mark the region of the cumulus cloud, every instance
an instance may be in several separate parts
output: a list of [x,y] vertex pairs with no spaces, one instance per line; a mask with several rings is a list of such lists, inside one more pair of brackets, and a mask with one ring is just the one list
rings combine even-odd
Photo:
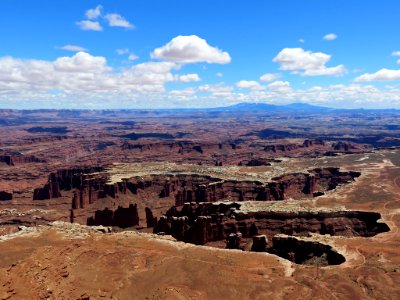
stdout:
[[383,68],[383,69],[371,74],[370,73],[366,73],[360,76],[355,79],[355,82],[359,82],[380,81],[387,81],[400,80],[400,70],[395,70]]
[[255,90],[261,90],[265,88],[261,86],[259,82],[255,81],[242,80],[238,82],[237,81],[236,85],[239,89],[240,88]]
[[75,45],[67,45],[60,47],[56,47],[56,48],[69,51],[78,52],[87,52],[87,49],[83,47]]
[[106,66],[107,62],[105,58],[100,56],[93,56],[87,53],[83,52],[77,52],[74,56],[70,57],[61,57],[57,59],[54,63],[54,68],[59,71],[64,72],[78,72],[85,73],[102,72],[108,70],[108,67]]
[[273,81],[279,78],[280,78],[281,75],[279,74],[269,73],[267,73],[265,74],[260,77],[260,81],[267,82]]
[[236,86],[231,86],[224,83],[210,84],[179,90],[167,91],[166,83],[196,79],[196,75],[189,74],[179,75],[175,73],[180,68],[179,64],[171,62],[148,62],[137,64],[125,69],[114,69],[110,67],[104,57],[79,52],[73,55],[62,57],[52,61],[19,59],[11,57],[0,57],[0,105],[5,107],[55,107],[95,108],[148,107],[221,106],[242,102],[261,102],[281,104],[295,102],[301,102],[340,107],[397,107],[400,102],[400,89],[395,86],[377,87],[366,84],[341,84],[326,86],[316,86],[306,89],[293,89],[288,81],[275,81],[270,83],[263,89],[257,89],[257,81],[243,81],[238,85],[244,87],[238,90]]
[[329,41],[337,39],[337,35],[334,33],[328,33],[330,34],[325,34],[327,35],[323,36],[323,39]]
[[105,17],[105,18],[108,22],[109,26],[114,27],[122,27],[128,29],[133,29],[134,27],[134,25],[132,24],[120,15],[115,13],[111,13],[113,14],[107,14]]
[[339,65],[335,67],[330,67],[328,68],[326,67],[318,69],[313,69],[305,70],[302,75],[305,76],[315,76],[330,75],[334,75],[336,76],[345,74],[347,71],[344,65]]
[[87,18],[91,20],[96,19],[100,16],[101,16],[102,7],[103,6],[99,5],[92,9],[87,10],[85,14]]
[[197,82],[201,80],[198,74],[192,73],[194,74],[188,74],[179,76],[179,80],[183,82]]
[[290,82],[286,81],[275,81],[267,85],[268,91],[275,94],[288,93],[292,92],[292,88],[291,87]]
[[94,56],[83,52],[79,52],[72,56],[61,57],[53,61],[31,60],[23,60],[10,57],[0,57],[0,95],[6,96],[15,95],[19,97],[30,95],[35,100],[49,96],[53,90],[59,90],[59,94],[73,96],[83,99],[90,97],[106,97],[120,95],[128,96],[134,93],[158,93],[165,92],[165,83],[178,80],[172,72],[179,67],[175,64],[168,62],[149,62],[136,65],[118,72],[109,67],[105,58],[100,56]]
[[187,36],[181,36],[181,35],[172,39],[170,42],[163,46],[154,50],[151,54],[152,58],[162,59],[173,62],[182,63],[192,63],[203,62],[221,64],[226,64],[230,62],[231,58],[229,54],[215,47],[210,46],[205,39],[203,39],[195,35]]
[[[94,8],[87,10],[85,13],[87,20],[83,20],[75,23],[83,30],[102,31],[103,29],[99,21],[94,21],[99,18],[102,14],[103,6],[99,5]],[[113,27],[120,27],[128,29],[133,29],[135,26],[120,15],[115,13],[109,13],[99,20],[104,22],[104,20],[108,22],[108,26]]]
[[80,27],[80,29],[87,31],[102,31],[103,29],[99,22],[95,21],[85,20],[75,23]]
[[283,48],[273,60],[273,61],[281,64],[280,70],[296,70],[319,69],[324,68],[326,63],[330,60],[331,56],[321,52],[317,52],[305,51],[301,48]]
[[285,89],[290,88],[290,83],[287,81],[275,81],[267,85],[268,88],[276,90],[279,89]]
[[337,75],[335,76],[343,75],[346,71],[344,65],[339,65],[335,67],[327,67],[326,64],[331,58],[331,55],[326,54],[321,52],[316,52],[306,51],[301,48],[283,48],[273,60],[275,62],[280,63],[280,70],[286,70],[293,71],[293,73],[300,74],[304,76]]
[[176,64],[168,62],[147,62],[132,66],[131,68],[119,76],[123,84],[134,85],[141,85],[148,86],[148,88],[154,88],[157,90],[164,90],[163,85],[168,82],[171,82],[175,80],[175,78],[171,71],[178,68]]

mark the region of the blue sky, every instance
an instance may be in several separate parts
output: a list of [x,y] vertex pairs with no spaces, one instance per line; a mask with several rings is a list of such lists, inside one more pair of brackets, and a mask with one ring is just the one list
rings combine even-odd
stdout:
[[400,68],[399,1],[343,0],[327,1],[321,0],[231,1],[171,1],[167,0],[149,1],[114,0],[110,1],[61,1],[1,0],[0,5],[0,108],[149,108],[172,107],[210,107],[230,105],[241,102],[261,102],[279,104],[302,102],[334,107],[400,108]]

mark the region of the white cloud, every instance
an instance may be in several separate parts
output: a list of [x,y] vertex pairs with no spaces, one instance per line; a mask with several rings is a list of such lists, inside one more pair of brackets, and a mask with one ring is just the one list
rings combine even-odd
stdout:
[[305,40],[301,38],[302,39],[297,40],[301,43],[305,43]]
[[110,27],[121,27],[129,29],[133,29],[134,27],[134,25],[132,24],[120,15],[115,13],[111,13],[113,14],[107,14],[105,17],[105,18],[108,22]]
[[236,85],[237,87],[245,89],[258,90],[262,90],[265,88],[261,86],[259,82],[255,81],[242,80],[236,83]]
[[172,75],[171,71],[178,68],[176,64],[168,62],[147,62],[132,66],[129,70],[128,70],[121,74],[120,78],[124,84],[133,85],[146,85],[150,87],[153,86],[158,90],[162,90],[164,89],[163,85],[168,82],[172,82],[176,78]]
[[179,69],[179,65],[178,67],[175,63],[169,62],[145,62],[147,63],[143,63],[135,65],[131,68],[137,71],[145,73],[148,72],[161,74],[159,73],[165,73],[169,72],[173,69]]
[[271,90],[278,91],[287,91],[291,89],[290,84],[288,81],[275,81],[271,83],[266,86]]
[[281,64],[280,70],[298,70],[317,69],[324,68],[326,63],[330,60],[331,56],[327,54],[320,52],[316,52],[306,51],[301,48],[283,48],[273,60],[273,61]]
[[[400,99],[400,92],[399,88],[395,89],[380,89],[371,85],[365,85],[355,84],[345,85],[317,86],[307,89],[299,89],[295,90],[291,88],[289,83],[285,82],[279,82],[275,83],[271,83],[268,89],[260,91],[252,91],[246,94],[233,92],[222,95],[216,94],[204,97],[202,101],[214,101],[219,100],[225,103],[252,102],[258,102],[278,104],[292,103],[295,102],[309,103],[318,105],[349,108],[354,107],[370,107],[368,108],[398,107]],[[213,105],[213,102],[208,105]]]
[[230,93],[233,89],[233,88],[222,83],[212,85],[206,84],[198,87],[198,90],[201,92],[209,92],[214,94],[218,93],[219,94],[226,93]]
[[67,45],[60,47],[56,47],[56,48],[69,51],[78,52],[85,52],[89,51],[85,48],[80,46],[74,45]]
[[50,99],[55,98],[51,91],[60,91],[56,94],[70,97],[82,102],[86,99],[98,97],[103,98],[114,97],[119,100],[119,97],[131,98],[135,95],[144,94],[165,93],[165,83],[177,80],[172,70],[179,68],[176,64],[168,62],[151,62],[139,64],[118,72],[109,67],[104,57],[91,55],[83,52],[79,52],[71,57],[60,57],[54,61],[26,60],[17,59],[10,57],[0,57],[0,100],[9,99],[14,96],[19,98],[26,97],[35,101],[46,98]]
[[[366,84],[341,84],[326,86],[317,86],[307,89],[293,89],[288,81],[276,81],[269,83],[263,90],[253,89],[240,89],[221,83],[211,85],[207,84],[195,87],[170,91],[165,88],[166,83],[179,81],[181,76],[173,73],[180,68],[178,64],[170,62],[148,62],[134,65],[126,69],[113,69],[106,64],[106,58],[78,53],[69,57],[60,58],[53,61],[19,59],[11,57],[0,57],[0,107],[38,108],[49,107],[99,108],[180,107],[208,107],[223,106],[240,102],[257,102],[281,104],[295,102],[300,102],[339,107],[399,107],[400,99],[400,89],[396,86],[377,87]],[[247,82],[247,86],[253,86]]]
[[333,33],[329,33],[331,34],[327,34],[322,38],[325,40],[329,41],[337,39],[337,35]]
[[99,5],[97,6],[95,7],[97,8],[87,10],[85,14],[87,18],[92,20],[98,18],[101,14],[102,7],[103,6]]
[[326,54],[321,52],[316,52],[306,51],[301,48],[285,48],[278,53],[278,55],[272,61],[280,63],[280,70],[286,70],[293,71],[293,73],[300,74],[303,76],[337,75],[342,75],[347,72],[344,65],[339,65],[335,67],[326,67],[326,63],[331,59],[331,55]]
[[191,100],[192,98],[192,96],[196,94],[196,90],[192,88],[186,88],[188,89],[179,90],[175,90],[169,91],[169,94],[175,97],[178,96],[180,97],[191,96]]
[[[259,102],[281,104],[295,102],[301,102],[340,107],[399,107],[400,99],[400,90],[397,85],[381,87],[365,84],[342,84],[293,89],[288,81],[274,81],[265,86],[256,81],[243,81],[231,86],[224,83],[212,84],[204,84],[198,87],[185,88],[168,91],[166,84],[170,82],[190,82],[200,80],[199,74],[191,74],[178,75],[176,73],[182,65],[171,62],[148,62],[137,64],[124,68],[111,68],[107,63],[106,58],[81,52],[50,61],[18,59],[11,57],[0,57],[0,107],[48,107],[102,108],[123,107],[133,108],[146,107],[223,106],[240,102]],[[397,72],[400,80],[400,70],[388,70]]]
[[215,75],[220,78],[223,77],[223,73],[219,72],[218,71]]
[[267,73],[265,74],[260,77],[260,81],[267,82],[273,81],[281,77],[281,75],[279,74],[269,73]]
[[306,76],[313,76],[332,75],[342,75],[346,73],[347,71],[343,64],[333,67],[328,68],[326,67],[318,69],[313,69],[305,70],[303,74],[301,75]]
[[88,31],[102,31],[103,29],[99,22],[95,21],[85,20],[75,23],[80,27],[80,29]]
[[139,57],[136,55],[132,53],[128,56],[128,60],[133,61],[138,59]]
[[54,68],[59,71],[66,72],[79,72],[83,73],[102,72],[107,70],[109,68],[105,65],[107,63],[105,58],[100,56],[93,56],[87,53],[83,52],[77,52],[74,56],[70,57],[61,57],[57,59],[54,63]]
[[172,39],[170,42],[163,46],[154,50],[151,54],[152,58],[164,59],[168,61],[182,63],[191,63],[202,62],[222,64],[226,64],[230,62],[231,58],[229,54],[215,47],[210,46],[205,39],[203,39],[195,35],[187,36],[181,36],[181,35]]
[[116,52],[118,55],[128,55],[128,60],[133,61],[138,59],[139,57],[132,52],[127,48],[123,48],[121,49],[117,49]]
[[[399,57],[400,57],[400,51],[394,51],[393,53],[392,51],[392,56]],[[400,64],[400,59],[398,59],[397,62],[397,64]]]
[[187,75],[183,75],[179,76],[179,80],[183,82],[196,82],[201,81],[201,79],[198,74],[185,74]]
[[380,81],[385,81],[400,80],[400,70],[393,70],[384,68],[372,74],[366,73],[360,76],[355,79],[355,82],[359,82]]

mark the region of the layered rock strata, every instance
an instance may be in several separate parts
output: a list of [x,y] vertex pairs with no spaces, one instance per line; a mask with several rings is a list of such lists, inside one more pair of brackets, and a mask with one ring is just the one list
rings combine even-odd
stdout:
[[[245,213],[239,211],[240,203],[186,203],[181,208],[173,207],[159,220],[154,228],[154,233],[161,232],[170,234],[179,240],[196,244],[203,244],[216,241],[231,240],[230,235],[240,233],[243,238],[251,238],[256,235],[262,234],[268,236],[273,236],[280,233],[300,236],[314,233],[344,236],[355,236],[370,237],[382,232],[389,232],[389,227],[384,223],[378,221],[381,217],[380,213],[371,212],[353,211],[315,212],[311,211],[289,212],[262,211]],[[234,244],[228,242],[229,246]]]

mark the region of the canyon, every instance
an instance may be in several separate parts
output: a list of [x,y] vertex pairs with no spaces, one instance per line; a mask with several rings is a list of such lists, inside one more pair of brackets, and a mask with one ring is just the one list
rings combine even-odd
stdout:
[[[329,285],[331,295],[362,298],[366,295],[389,297],[397,294],[399,257],[396,251],[398,245],[398,179],[400,175],[400,153],[397,147],[400,128],[385,125],[395,123],[396,115],[367,113],[363,116],[341,112],[323,115],[256,111],[240,113],[229,111],[25,111],[0,111],[5,123],[0,128],[0,247],[4,257],[0,259],[1,297],[11,299],[32,298],[115,298],[118,293],[138,292],[139,298],[152,297],[164,298],[180,296],[167,289],[171,287],[180,291],[185,299],[200,291],[201,282],[229,285],[225,278],[236,278],[241,283],[234,294],[245,298],[254,289],[269,291],[275,295],[286,286],[305,295],[313,295],[312,289],[323,290]],[[107,281],[113,288],[104,291],[97,282],[89,283],[86,279],[98,272],[107,273],[112,269],[115,277]],[[204,287],[205,299],[223,295]],[[31,270],[28,290],[21,284],[27,280],[23,268]],[[52,288],[50,295],[40,280],[42,274]],[[372,277],[380,282],[385,282],[386,290],[371,281]],[[309,125],[311,119],[321,125],[317,128]],[[357,122],[358,133],[353,135],[353,126]],[[117,287],[116,283],[122,281],[127,285]]]

